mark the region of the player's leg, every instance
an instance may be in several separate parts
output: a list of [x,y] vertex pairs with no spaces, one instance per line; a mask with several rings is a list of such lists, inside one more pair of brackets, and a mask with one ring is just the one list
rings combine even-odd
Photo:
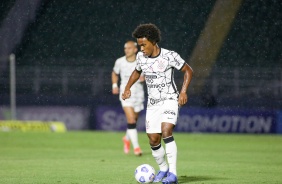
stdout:
[[123,107],[126,116],[127,122],[127,134],[134,148],[134,153],[139,156],[143,153],[142,152],[139,145],[138,140],[138,136],[136,126],[136,124],[138,116],[139,113],[137,113],[135,112],[133,107]]
[[173,100],[169,100],[164,102],[162,116],[162,121],[161,127],[162,137],[165,144],[165,148],[167,159],[167,160],[169,167],[169,172],[167,177],[162,181],[164,184],[177,183],[177,174],[176,170],[177,154],[177,148],[176,143],[173,136],[173,130],[175,126],[177,121],[179,108],[178,103],[178,102]]
[[173,183],[177,183],[177,174],[176,170],[177,156],[177,148],[176,143],[173,136],[173,130],[175,126],[174,124],[170,123],[163,122],[162,125],[162,137],[164,142],[166,146],[165,150],[169,167],[169,172],[167,178],[163,180],[163,183],[166,184]]
[[163,178],[166,177],[168,170],[168,165],[165,158],[166,153],[164,148],[161,144],[162,135],[161,134],[161,122],[162,110],[159,108],[155,108],[149,109],[147,107],[146,118],[146,130],[150,145],[151,146],[152,154],[156,161],[159,166],[160,171],[157,174],[154,179],[154,182],[158,182],[162,181]]
[[153,157],[155,158],[156,162],[159,166],[159,171],[155,177],[153,182],[158,182],[162,181],[163,178],[167,176],[168,170],[168,165],[165,158],[165,150],[163,146],[161,145],[161,141],[162,135],[159,133],[147,133],[148,139],[149,137],[149,141],[151,148]]
[[[138,138],[138,132],[136,127],[135,130],[136,134],[133,135],[137,136],[133,139],[135,140],[137,144],[135,144],[139,146],[135,147],[134,148],[134,154],[137,156],[141,156],[142,155],[142,151],[139,145]],[[139,116],[139,112],[135,112],[136,118],[136,123],[137,121]],[[137,127],[137,122],[136,125]]]

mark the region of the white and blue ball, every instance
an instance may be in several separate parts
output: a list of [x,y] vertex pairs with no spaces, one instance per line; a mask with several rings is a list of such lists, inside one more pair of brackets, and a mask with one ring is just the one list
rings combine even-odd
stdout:
[[137,182],[142,183],[148,183],[152,182],[155,176],[155,169],[151,166],[147,164],[143,164],[143,165],[138,166],[135,171],[135,180],[136,178]]

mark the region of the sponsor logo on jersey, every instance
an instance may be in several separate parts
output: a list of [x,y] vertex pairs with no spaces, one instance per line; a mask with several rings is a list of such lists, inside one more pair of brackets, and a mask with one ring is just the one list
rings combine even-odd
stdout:
[[147,84],[151,84],[155,81],[152,79],[146,79],[146,82]]
[[153,105],[158,103],[167,99],[168,98],[164,98],[156,99],[150,98],[149,100],[151,105],[152,104]]
[[155,75],[145,75],[145,78],[148,79],[156,79],[158,77]]
[[156,88],[165,87],[165,83],[161,83],[163,84],[149,84],[147,85],[149,89],[150,88]]

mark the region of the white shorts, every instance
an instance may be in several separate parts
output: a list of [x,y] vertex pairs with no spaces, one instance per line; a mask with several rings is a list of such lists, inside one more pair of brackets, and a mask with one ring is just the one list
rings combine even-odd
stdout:
[[122,107],[132,107],[134,110],[134,112],[138,113],[144,109],[144,98],[141,97],[143,96],[137,97],[131,96],[130,98],[125,100],[121,99],[121,96],[120,99]]
[[151,107],[147,108],[146,117],[146,133],[160,133],[162,132],[161,128],[161,124],[164,122],[167,123],[171,123],[175,125],[176,125],[177,120],[179,112],[179,108],[178,101],[174,100],[165,100],[162,106],[149,106]]

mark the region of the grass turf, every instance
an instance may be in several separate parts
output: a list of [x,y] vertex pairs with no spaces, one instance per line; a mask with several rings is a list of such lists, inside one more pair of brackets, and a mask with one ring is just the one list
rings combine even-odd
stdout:
[[[150,164],[157,170],[158,168],[152,156],[146,135],[143,133],[139,135],[140,143],[144,153],[143,157],[135,157],[132,152],[128,155],[123,155],[121,140],[123,133],[107,132],[71,132],[59,134],[60,133],[26,133],[14,132],[6,133],[0,132],[0,183],[17,184],[28,184],[32,183],[39,184],[81,184],[100,183],[107,184],[112,183],[131,184],[135,184],[134,173],[136,167],[141,164],[146,163]],[[232,183],[236,184],[251,183],[282,183],[282,136],[268,135],[237,135],[233,134],[229,135],[209,134],[175,134],[174,136],[178,146],[178,169],[179,183],[193,183],[201,184],[216,183]]]

